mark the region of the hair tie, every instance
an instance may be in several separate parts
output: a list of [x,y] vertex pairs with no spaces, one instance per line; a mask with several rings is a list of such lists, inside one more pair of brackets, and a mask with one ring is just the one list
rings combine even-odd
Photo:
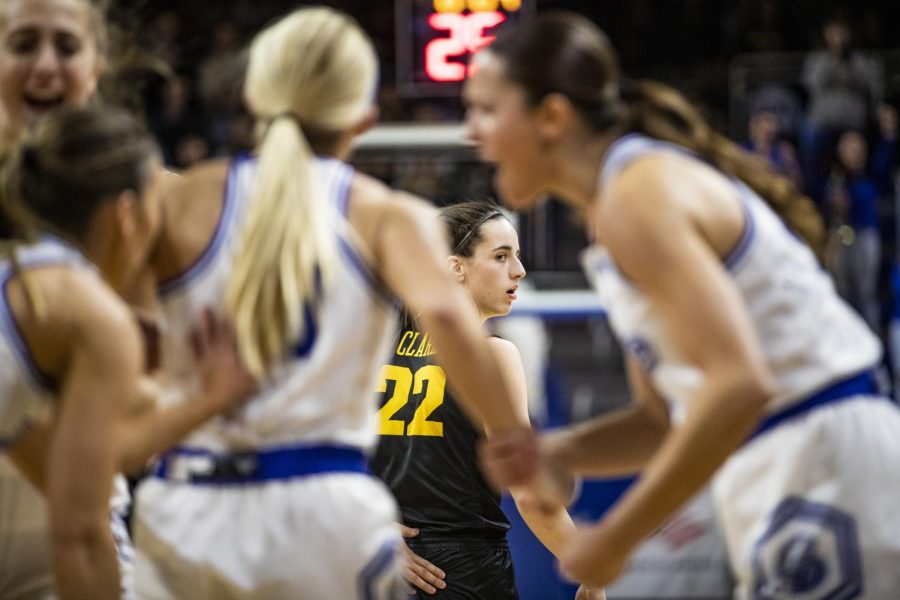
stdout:
[[295,113],[291,111],[284,111],[275,116],[272,120],[273,121],[281,119],[287,119],[295,123],[299,129],[303,130],[300,117]]

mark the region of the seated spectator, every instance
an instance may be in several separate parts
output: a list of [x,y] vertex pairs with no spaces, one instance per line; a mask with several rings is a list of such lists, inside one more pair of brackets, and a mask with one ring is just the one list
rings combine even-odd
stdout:
[[779,135],[785,139],[795,140],[805,117],[802,103],[797,93],[789,86],[777,83],[766,83],[755,89],[749,97],[747,105],[749,114],[754,115],[758,113],[767,112],[774,114],[777,119],[777,127]]
[[207,130],[205,115],[196,105],[193,95],[193,81],[186,75],[182,74],[168,78],[160,91],[159,102],[159,109],[148,115],[148,120],[160,144],[167,165],[174,165],[182,168],[189,165],[179,164],[178,149],[183,140],[190,137],[205,138]]

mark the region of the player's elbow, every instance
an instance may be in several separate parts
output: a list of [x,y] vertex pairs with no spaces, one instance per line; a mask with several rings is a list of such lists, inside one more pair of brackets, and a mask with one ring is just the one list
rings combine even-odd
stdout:
[[777,387],[773,376],[765,366],[754,368],[748,365],[739,365],[729,369],[725,381],[725,387],[728,391],[727,396],[733,408],[741,410],[754,417],[760,417],[768,404],[776,394]]
[[119,471],[127,476],[138,477],[143,472],[152,456],[142,452],[136,452],[126,448],[121,457],[119,463]]
[[561,505],[552,505],[543,500],[528,488],[518,486],[510,487],[509,492],[513,499],[520,514],[526,521],[549,517],[554,513],[560,511],[564,511],[565,507]]
[[431,301],[419,307],[417,311],[419,320],[432,335],[442,332],[451,332],[463,330],[467,323],[466,315],[462,306],[448,298]]
[[104,544],[104,540],[110,536],[109,509],[105,504],[92,511],[51,510],[49,533],[51,543],[57,548],[78,547],[93,548]]
[[771,400],[775,397],[777,388],[775,380],[771,373],[766,369],[759,369],[749,375],[745,384],[746,397],[750,408],[762,412]]

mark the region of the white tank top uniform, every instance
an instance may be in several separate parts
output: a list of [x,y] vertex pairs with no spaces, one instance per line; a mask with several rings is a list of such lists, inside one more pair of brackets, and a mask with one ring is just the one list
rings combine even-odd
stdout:
[[[8,302],[7,285],[15,273],[10,260],[0,260],[0,380],[0,598],[15,600],[37,599],[44,600],[56,597],[48,547],[49,529],[45,497],[27,481],[3,454],[3,450],[14,442],[33,423],[46,417],[56,408],[57,402],[55,386],[37,367],[18,328]],[[83,270],[87,276],[95,276],[94,268],[81,253],[60,240],[47,235],[34,244],[18,247],[15,253],[21,270],[35,269],[43,266],[66,265]],[[117,475],[111,502],[111,526],[116,543],[123,586],[123,597],[130,598],[133,551],[123,517],[130,505],[130,498],[124,478]]]
[[[339,161],[319,157],[315,162],[330,206],[339,257],[332,285],[322,289],[316,305],[306,307],[307,332],[263,389],[234,415],[217,417],[200,427],[160,459],[153,475],[142,483],[136,495],[137,590],[140,598],[388,598],[398,594],[402,586],[396,506],[385,486],[367,474],[367,454],[375,442],[375,379],[387,353],[396,328],[397,304],[355,249],[346,213],[353,170]],[[188,337],[207,307],[222,314],[224,292],[257,172],[257,159],[241,156],[229,168],[223,212],[214,237],[200,258],[182,275],[159,286],[164,316],[161,372],[164,402],[182,402],[201,389]]]
[[[820,268],[814,256],[757,194],[739,180],[733,180],[734,194],[743,207],[745,219],[743,235],[723,263],[742,296],[778,388],[765,417],[744,445],[719,470],[713,478],[714,499],[738,585],[736,597],[757,599],[806,598],[897,598],[900,580],[900,412],[893,403],[878,394],[875,373],[881,357],[881,345],[859,316],[837,295],[829,275]],[[611,324],[625,351],[636,357],[668,404],[673,425],[681,422],[694,391],[702,384],[703,374],[680,355],[646,296],[621,273],[602,245],[585,249],[582,258],[585,272],[608,312]],[[635,160],[651,155],[692,156],[686,149],[633,133],[617,140],[609,150],[600,175],[600,189]]]

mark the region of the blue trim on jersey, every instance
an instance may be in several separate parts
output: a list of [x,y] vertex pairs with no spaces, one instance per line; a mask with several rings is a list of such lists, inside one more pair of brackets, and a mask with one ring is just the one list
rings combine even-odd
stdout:
[[[56,385],[52,379],[40,371],[26,343],[23,335],[10,309],[8,297],[8,287],[11,271],[8,270],[0,276],[0,314],[0,327],[6,333],[5,337],[11,342],[10,346],[20,365],[33,384],[49,392],[56,392]],[[49,261],[45,263],[32,263],[27,265],[28,269],[57,264],[66,265],[57,261]]]
[[879,392],[876,375],[873,371],[868,370],[860,374],[846,378],[830,385],[822,390],[802,401],[782,409],[764,418],[746,440],[748,442],[786,421],[826,405],[832,404],[862,396],[877,396]]
[[[349,241],[342,236],[338,234],[338,244],[343,255],[348,259],[351,266],[361,275],[364,282],[384,301],[395,309],[399,309],[401,304],[389,290],[382,280],[374,273]],[[334,197],[337,201],[337,208],[342,217],[347,220],[350,203],[350,185],[354,172],[350,167],[340,163],[347,168],[341,170],[340,176],[335,183]],[[337,159],[319,158],[324,161]],[[348,220],[347,227],[352,227]]]
[[329,185],[325,191],[328,198],[335,200],[335,209],[346,219],[349,203],[349,183],[354,173],[353,168],[342,161],[332,156],[317,154],[315,158],[316,165],[322,173],[329,176],[325,178]]
[[[652,144],[655,142],[669,146],[671,145],[635,132],[630,132],[618,138],[612,142],[605,153],[604,162],[600,171],[599,182],[601,186],[615,173],[620,172],[630,162],[636,157],[638,150],[646,150],[648,144]],[[629,151],[627,148],[622,149],[624,145],[633,140],[642,140],[645,142],[640,147]]]
[[[668,150],[676,154],[689,157],[706,164],[728,179],[736,189],[739,195],[738,199],[745,217],[744,227],[740,237],[732,249],[723,257],[723,263],[727,270],[735,270],[738,264],[745,255],[754,239],[756,232],[756,225],[746,195],[753,192],[742,180],[726,175],[720,168],[699,156],[692,150],[671,142],[654,138],[638,133],[628,133],[614,141],[607,150],[605,162],[601,170],[600,179],[601,184],[610,177],[620,172],[631,162],[637,158],[655,152]],[[623,146],[630,142],[634,146],[630,148]]]
[[[319,445],[315,446],[290,446],[263,450],[231,453],[216,453],[203,448],[177,447],[164,454],[159,461],[153,475],[158,478],[188,482],[193,484],[222,485],[249,484],[288,479],[318,474],[342,472],[368,474],[367,460],[361,449],[347,446]],[[173,474],[173,469],[178,470],[176,463],[183,460],[186,467],[191,466],[196,468]]]
[[722,261],[726,269],[731,271],[735,270],[750,248],[756,236],[756,225],[755,220],[747,203],[742,198],[740,202],[744,218],[744,225],[743,230],[738,240],[729,252],[725,256]]
[[157,290],[160,295],[166,295],[178,290],[199,277],[208,267],[216,257],[224,243],[230,229],[230,225],[237,210],[238,202],[236,194],[232,194],[238,167],[250,158],[247,154],[236,156],[229,167],[225,187],[222,211],[214,233],[206,248],[200,254],[195,261],[182,272],[161,282],[157,286]]
[[337,201],[337,207],[340,214],[346,219],[349,211],[350,195],[350,183],[352,179],[353,171],[348,167],[341,172],[341,177],[337,183],[337,190],[335,194]]
[[341,251],[348,260],[351,266],[378,296],[389,305],[395,307],[399,307],[400,303],[375,273],[373,273],[367,264],[348,241],[339,235],[339,246]]

